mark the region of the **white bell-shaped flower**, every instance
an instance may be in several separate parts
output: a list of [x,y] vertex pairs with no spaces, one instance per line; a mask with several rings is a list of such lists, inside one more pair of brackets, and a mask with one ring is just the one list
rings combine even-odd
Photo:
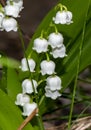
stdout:
[[55,24],[71,24],[72,22],[72,13],[69,11],[59,11],[57,12],[55,17],[53,17],[53,20]]
[[[28,59],[28,66],[27,63],[26,58],[23,58],[21,61],[21,70],[24,71],[28,71],[30,69],[31,72],[35,72],[34,71],[36,64],[34,60],[32,59]],[[29,69],[28,67],[29,64]]]
[[23,113],[22,114],[23,116],[27,116],[31,115],[33,111],[37,108],[37,104],[34,102],[32,103],[28,103],[24,104],[23,109]]
[[63,35],[60,33],[51,33],[48,38],[49,45],[53,48],[57,47],[61,47],[63,43]]
[[23,0],[18,0],[18,2],[16,1],[14,1],[14,5],[18,6],[20,11],[24,8],[23,5]]
[[3,17],[4,19],[4,15],[1,11],[0,13],[0,31],[3,31],[2,25]]
[[36,81],[34,80],[30,81],[32,80],[26,79],[22,82],[22,85],[23,93],[27,93],[30,94],[34,92],[37,93],[37,87],[38,85]]
[[45,60],[43,61],[42,61],[40,65],[41,67],[41,71],[42,75],[48,74],[49,75],[53,74],[55,71],[55,63],[54,62],[50,60],[50,61]]
[[64,45],[60,46],[62,47],[52,49],[52,52],[49,54],[52,54],[54,58],[62,58],[66,56],[67,56],[66,53],[66,49]]
[[9,32],[10,31],[17,31],[18,27],[17,26],[17,22],[14,18],[10,17],[10,18],[5,17],[4,19],[3,17],[2,23],[2,27],[5,31]]
[[25,94],[19,93],[16,98],[15,104],[17,105],[24,106],[25,103],[29,103],[30,101],[30,97],[29,96]]
[[54,100],[61,96],[61,94],[56,90],[57,91],[52,91],[46,87],[45,88],[45,93],[46,91],[45,96],[48,97],[49,97]]
[[[24,7],[23,6],[23,0],[12,0],[12,6],[13,5],[17,5],[15,6],[19,7],[20,12]],[[9,5],[11,4],[11,1],[7,0],[6,2],[8,6]]]
[[46,39],[42,38],[36,38],[34,41],[34,45],[33,49],[38,53],[47,52],[48,48],[47,50],[48,46],[48,41]]
[[4,7],[5,13],[6,15],[11,16],[16,18],[20,16],[19,15],[20,10],[18,6],[13,4],[12,5],[10,4],[11,5],[7,5]]
[[73,17],[72,12],[68,11],[66,13],[66,24],[68,24],[68,25],[72,23],[73,23],[72,18]]
[[61,80],[58,76],[54,75],[56,76],[49,76],[46,81],[47,83],[46,88],[50,89],[52,91],[60,90],[62,88],[61,84]]

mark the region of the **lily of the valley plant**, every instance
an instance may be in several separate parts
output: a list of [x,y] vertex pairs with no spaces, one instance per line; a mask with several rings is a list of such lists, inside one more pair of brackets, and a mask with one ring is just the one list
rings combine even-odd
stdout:
[[[24,53],[24,57],[21,59],[21,63],[18,69],[21,73],[27,73],[28,71],[28,75],[22,79],[21,83],[21,87],[22,91],[19,93],[17,93],[15,104],[22,110],[21,114],[23,115],[21,116],[30,116],[35,109],[38,109],[35,116],[40,116],[40,105],[41,105],[44,98],[49,98],[53,100],[55,100],[60,97],[61,97],[62,93],[61,94],[62,84],[62,80],[56,71],[57,67],[56,63],[57,59],[62,59],[67,57],[66,48],[65,44],[64,43],[64,34],[58,30],[57,24],[58,25],[66,25],[68,26],[73,23],[72,17],[72,12],[67,9],[68,8],[60,3],[56,6],[56,13],[52,18],[49,24],[49,28],[52,28],[52,31],[48,32],[47,30],[43,30],[43,27],[40,34],[40,35],[33,40],[32,50],[31,51],[29,55],[27,57]],[[13,31],[21,31],[17,18],[20,17],[19,13],[21,12],[24,7],[23,6],[23,0],[7,0],[5,4],[5,5],[0,4],[0,31],[4,31],[8,32]],[[38,59],[34,58],[33,54],[35,54],[37,58]],[[41,126],[41,130],[44,128],[42,127]]]

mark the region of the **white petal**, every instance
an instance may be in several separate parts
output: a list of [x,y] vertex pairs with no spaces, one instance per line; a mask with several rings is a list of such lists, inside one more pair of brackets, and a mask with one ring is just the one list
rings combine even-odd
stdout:
[[27,63],[26,58],[23,58],[21,61],[21,70],[24,71],[29,71],[29,69],[30,67],[30,71],[33,72],[34,72],[35,66],[36,64],[34,60],[32,59],[28,59],[29,68],[28,67]]
[[55,17],[53,17],[53,20],[55,24],[68,24],[72,23],[72,13],[69,11],[59,11],[57,12]]
[[[26,79],[22,82],[22,89],[23,89],[23,93],[27,93],[30,94],[33,93],[34,91],[35,90],[36,93],[37,93],[37,86],[38,85],[37,82],[35,80],[32,80],[33,81],[33,86],[31,80],[28,79]],[[35,89],[33,90],[33,89]],[[33,88],[34,87],[34,88]]]
[[46,97],[49,97],[54,100],[61,96],[61,94],[57,91],[51,91],[50,89],[46,88],[45,89],[46,93],[45,94]]
[[24,104],[23,108],[23,112],[22,115],[27,116],[31,115],[31,114],[34,110],[35,109],[37,108],[37,104],[34,102],[32,103],[28,103]]
[[54,75],[56,76],[49,76],[46,81],[47,81],[47,89],[48,87],[51,91],[60,90],[62,88],[61,84],[61,80],[58,76]]
[[4,7],[5,13],[6,15],[15,17],[16,19],[19,15],[20,10],[19,7],[16,5],[7,5]]
[[2,27],[5,31],[9,32],[10,31],[17,31],[17,21],[13,18],[9,17],[11,18],[3,18],[2,23]]
[[53,74],[54,72],[55,74],[55,63],[54,62],[50,60],[50,61],[45,60],[43,61],[42,61],[40,65],[41,67],[41,71],[42,75],[48,74],[49,75]]
[[67,56],[66,53],[66,49],[64,45],[62,45],[62,46],[58,48],[58,47],[51,50],[53,51],[49,54],[52,54],[54,58],[59,58],[57,57],[62,58],[66,56]]
[[[12,0],[12,3],[12,4],[17,6],[17,8],[18,6],[20,11],[24,8],[23,5],[23,0]],[[7,5],[10,5],[11,3],[9,0],[6,1]]]
[[4,30],[3,29],[2,27],[2,23],[4,16],[4,14],[0,12],[0,31]]
[[34,41],[34,45],[33,49],[38,53],[46,52],[48,47],[48,41],[47,40],[43,38],[44,39],[38,38],[37,37]]
[[61,33],[51,33],[48,37],[48,41],[50,46],[53,48],[57,47],[61,47],[63,43],[63,37]]
[[66,24],[68,24],[73,23],[72,18],[72,13],[69,11],[67,11],[66,14]]
[[24,106],[25,103],[29,103],[30,101],[30,97],[29,96],[25,94],[19,93],[17,96],[17,100],[15,102],[16,105]]

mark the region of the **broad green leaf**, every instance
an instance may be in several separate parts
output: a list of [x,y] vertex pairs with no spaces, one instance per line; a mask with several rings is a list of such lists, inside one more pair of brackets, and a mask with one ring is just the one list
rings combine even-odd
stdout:
[[21,84],[19,80],[19,77],[15,69],[13,68],[7,68],[7,92],[9,96],[10,96],[13,101],[17,100],[16,99],[16,96],[17,94],[22,92],[22,89]]
[[12,68],[18,68],[20,64],[19,61],[18,61],[14,59],[2,56],[0,58],[0,65]]
[[[63,85],[64,87],[68,86],[70,82],[71,82],[74,77],[76,73],[77,62],[78,58],[79,46],[81,42],[81,34],[77,40],[76,41],[74,45],[73,43],[72,49],[71,47],[72,51],[69,51],[68,56],[63,62],[63,66],[65,67],[65,71],[63,75],[62,74]],[[91,50],[91,36],[90,38],[91,32],[91,27],[90,29],[91,25],[91,22],[89,22],[87,27],[86,30],[85,38],[83,46],[81,59],[80,64],[80,71],[81,71],[91,64],[91,56],[90,58]],[[69,76],[70,78],[70,79],[68,78]],[[60,71],[62,71],[61,69]]]
[[[19,110],[17,106],[15,106],[14,102],[13,104],[10,98],[9,99],[8,95],[6,95],[1,89],[0,91],[0,100],[1,98],[0,103],[0,130],[17,130],[20,125],[23,121],[23,119],[21,115],[21,111]],[[26,130],[34,130],[32,126],[29,124],[23,129]]]
[[6,67],[2,67],[2,69],[0,71],[0,89],[1,89],[6,92],[7,92],[7,77],[6,79],[7,75],[7,71]]

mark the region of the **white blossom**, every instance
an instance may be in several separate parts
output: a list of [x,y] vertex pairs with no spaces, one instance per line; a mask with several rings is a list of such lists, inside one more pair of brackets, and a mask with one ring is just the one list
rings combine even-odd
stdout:
[[34,45],[33,49],[38,53],[47,52],[48,48],[47,50],[48,46],[48,41],[46,39],[42,38],[36,38],[34,41]]
[[72,12],[68,11],[59,11],[57,12],[55,17],[53,17],[53,20],[55,24],[71,24],[72,22]]
[[58,47],[51,50],[53,51],[49,53],[52,54],[54,58],[59,58],[57,57],[62,58],[66,56],[67,56],[66,53],[66,49],[64,45],[62,45],[62,46],[58,48]]
[[14,5],[17,5],[19,7],[20,11],[24,8],[23,5],[23,0],[19,0],[18,2],[14,2]]
[[3,17],[4,19],[4,15],[1,11],[0,14],[0,31],[2,31],[3,30],[2,25]]
[[4,19],[3,17],[2,23],[2,27],[5,31],[9,32],[10,31],[17,31],[18,27],[17,29],[17,22],[14,18],[10,17],[10,18],[5,17]]
[[27,93],[30,94],[34,92],[34,90],[36,94],[37,92],[37,87],[38,85],[36,81],[34,80],[31,81],[30,79],[25,79],[24,81],[23,79],[22,85],[23,93]]
[[25,103],[29,103],[30,101],[30,97],[29,96],[25,94],[19,93],[16,98],[17,98],[15,102],[16,105],[24,106]]
[[[12,0],[12,5],[17,5],[15,6],[19,7],[20,12],[24,7],[23,6],[23,0]],[[11,4],[11,0],[7,0],[6,4],[7,2],[7,5],[9,5]]]
[[[30,69],[31,72],[35,72],[34,71],[36,64],[34,60],[32,59],[28,59],[26,60],[26,58],[23,58],[21,61],[21,70],[24,71],[28,71]],[[28,60],[28,64],[27,66],[27,61]],[[29,69],[28,67],[29,64]]]
[[28,103],[24,104],[23,109],[23,113],[22,114],[23,116],[27,116],[31,115],[33,111],[37,108],[37,104],[34,102],[32,103]]
[[43,60],[40,65],[41,67],[41,71],[42,75],[48,74],[49,75],[53,74],[55,71],[55,63],[54,62],[50,60],[51,61]]
[[45,96],[48,97],[49,97],[54,100],[61,96],[61,94],[56,90],[57,91],[52,91],[46,87],[45,88],[45,92],[46,90]]
[[63,35],[60,33],[51,33],[48,38],[49,45],[53,48],[57,47],[61,47],[63,43]]
[[18,6],[13,4],[12,5],[10,4],[11,5],[7,5],[4,7],[5,13],[6,15],[11,16],[16,18],[20,16],[19,15],[20,10]]
[[47,83],[45,84],[47,84],[46,87],[47,88],[51,90],[52,91],[60,90],[62,88],[61,84],[61,80],[58,76],[54,75],[56,76],[49,76],[46,80]]

